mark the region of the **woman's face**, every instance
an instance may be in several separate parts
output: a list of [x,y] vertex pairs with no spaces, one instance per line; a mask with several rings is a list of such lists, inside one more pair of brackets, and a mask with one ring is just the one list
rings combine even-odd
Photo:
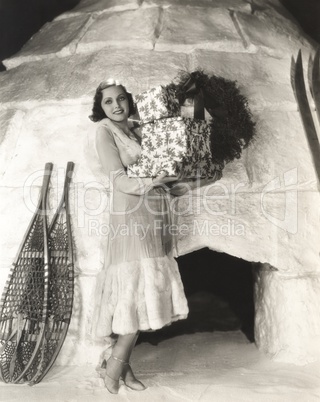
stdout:
[[102,97],[101,106],[107,117],[111,120],[118,122],[122,122],[127,121],[129,114],[129,104],[127,96],[124,90],[121,85],[117,86],[112,86],[102,90]]

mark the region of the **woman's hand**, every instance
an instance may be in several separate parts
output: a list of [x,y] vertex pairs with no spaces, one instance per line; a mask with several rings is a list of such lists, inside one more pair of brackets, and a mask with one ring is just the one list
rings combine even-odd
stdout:
[[181,196],[183,195],[192,189],[187,182],[184,182],[180,183],[179,181],[171,186],[169,191],[171,195],[176,196]]
[[168,175],[164,172],[163,172],[153,179],[153,183],[154,187],[162,186],[168,183],[170,183],[178,180],[178,177],[176,176],[166,176]]
[[170,194],[175,196],[179,196],[183,195],[187,192],[196,188],[200,188],[200,187],[214,183],[218,179],[214,178],[188,179],[184,179],[179,176],[169,176],[164,172],[153,179],[153,183],[154,187],[162,186],[166,186],[169,190]]

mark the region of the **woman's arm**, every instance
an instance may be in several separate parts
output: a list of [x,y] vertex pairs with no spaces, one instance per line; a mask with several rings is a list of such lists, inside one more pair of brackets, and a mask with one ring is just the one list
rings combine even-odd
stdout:
[[112,132],[106,126],[99,126],[97,130],[96,139],[96,147],[102,165],[105,172],[108,176],[112,185],[113,185],[116,190],[124,193],[136,195],[141,195],[151,190],[154,186],[153,180],[150,178],[129,178],[127,175],[120,158],[119,151],[115,143]]

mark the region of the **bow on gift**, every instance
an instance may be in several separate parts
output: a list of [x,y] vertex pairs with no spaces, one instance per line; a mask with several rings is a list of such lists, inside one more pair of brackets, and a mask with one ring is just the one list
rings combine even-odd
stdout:
[[202,88],[197,88],[196,82],[194,78],[190,75],[186,82],[185,83],[182,87],[187,97],[190,95],[194,100],[194,119],[197,119],[204,120],[205,116],[204,99],[203,91]]
[[227,110],[222,106],[218,106],[214,99],[206,94],[202,87],[198,87],[197,81],[192,74],[188,74],[188,77],[186,81],[182,86],[182,88],[187,98],[190,95],[194,100],[194,118],[196,119],[205,120],[205,108],[212,117],[227,117]]

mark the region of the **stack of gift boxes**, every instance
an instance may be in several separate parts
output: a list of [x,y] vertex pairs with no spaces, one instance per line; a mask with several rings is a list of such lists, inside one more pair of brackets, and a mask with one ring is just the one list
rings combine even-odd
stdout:
[[204,120],[199,120],[183,117],[181,117],[180,106],[174,90],[168,88],[163,86],[158,86],[135,96],[135,100],[141,123],[141,156],[135,164],[128,166],[127,173],[129,177],[154,177],[164,172],[169,176],[179,176],[185,178],[208,177],[216,177],[219,166],[212,162],[210,139],[211,132],[209,124]]

